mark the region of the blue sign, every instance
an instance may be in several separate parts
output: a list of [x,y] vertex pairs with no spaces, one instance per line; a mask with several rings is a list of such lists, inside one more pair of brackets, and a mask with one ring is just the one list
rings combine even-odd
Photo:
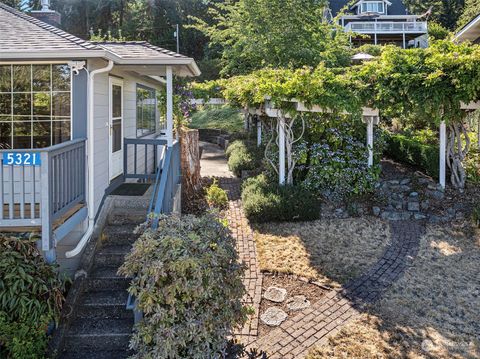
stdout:
[[28,166],[40,166],[41,162],[40,153],[28,152],[3,152],[3,165]]

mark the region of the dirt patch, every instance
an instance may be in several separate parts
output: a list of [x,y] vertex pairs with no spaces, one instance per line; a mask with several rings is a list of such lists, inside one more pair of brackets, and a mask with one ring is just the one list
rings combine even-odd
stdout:
[[480,358],[480,276],[480,250],[479,235],[468,230],[458,228],[454,229],[430,226],[425,236],[421,239],[420,250],[411,267],[405,272],[404,276],[387,291],[382,300],[368,309],[371,315],[363,316],[355,322],[348,325],[323,348],[318,349],[311,353],[311,358],[423,358]]
[[255,229],[255,238],[261,270],[276,273],[293,274],[315,280],[327,286],[336,287],[362,274],[380,258],[390,240],[390,232],[388,224],[378,219],[371,217],[363,218],[336,219],[307,222],[266,224],[259,226]]
[[191,195],[187,195],[182,190],[182,213],[185,214],[202,215],[207,211],[209,207],[205,197],[206,193],[206,189],[212,184],[214,179],[211,177],[202,177],[201,181],[202,185],[202,189]]
[[[270,307],[274,306],[280,308],[290,316],[293,316],[299,313],[299,311],[290,311],[287,306],[288,299],[294,296],[303,295],[310,301],[311,305],[321,299],[328,291],[316,285],[300,279],[298,276],[286,275],[276,275],[269,273],[264,273],[262,290],[262,294],[271,286],[283,288],[287,290],[287,295],[286,300],[282,303],[275,303],[263,298],[260,304],[259,315],[263,313]],[[261,337],[276,329],[276,327],[271,327],[264,324],[260,319],[259,324],[259,337]]]

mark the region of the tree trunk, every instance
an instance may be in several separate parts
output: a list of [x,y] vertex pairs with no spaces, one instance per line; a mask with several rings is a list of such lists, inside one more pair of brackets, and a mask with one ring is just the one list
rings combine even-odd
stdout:
[[182,180],[182,191],[187,198],[193,195],[198,191],[201,190],[200,159],[199,142],[199,134],[198,130],[182,128],[180,137],[181,147],[181,158]]

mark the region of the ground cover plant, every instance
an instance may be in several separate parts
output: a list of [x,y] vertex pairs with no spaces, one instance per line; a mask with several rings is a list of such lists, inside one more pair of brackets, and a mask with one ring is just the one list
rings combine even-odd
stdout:
[[158,230],[146,229],[136,243],[118,273],[134,278],[128,291],[138,300],[138,309],[143,312],[144,318],[136,327],[131,343],[136,358],[193,358],[216,357],[225,352],[234,327],[242,325],[245,321],[248,310],[242,306],[241,299],[246,292],[241,279],[244,269],[238,261],[238,256],[232,236],[221,220],[211,213],[198,217],[188,215],[181,218],[174,216],[160,218]]
[[480,358],[480,344],[478,334],[480,330],[478,319],[480,315],[480,277],[478,276],[480,259],[480,244],[477,232],[468,227],[451,229],[438,226],[429,226],[425,235],[421,238],[418,256],[402,277],[388,290],[380,301],[368,310],[368,314],[348,325],[336,336],[331,339],[326,347],[317,349],[311,353],[310,359],[327,357],[338,358],[350,357],[355,358]]
[[219,187],[217,180],[214,180],[213,184],[207,188],[206,193],[206,200],[210,208],[225,209],[228,205],[228,197],[226,191]]
[[36,246],[37,238],[26,238],[0,233],[0,357],[24,359],[44,357],[48,340],[47,331],[49,327],[53,329],[55,322],[58,319],[63,302],[67,281],[64,277],[59,277],[54,266],[46,264]]
[[380,220],[373,218],[353,218],[351,219],[319,220],[310,222],[263,224],[255,226],[255,237],[261,269],[267,271],[275,273],[293,274],[313,279],[329,286],[337,287],[365,272],[369,267],[379,259],[390,240],[390,232],[387,224]]

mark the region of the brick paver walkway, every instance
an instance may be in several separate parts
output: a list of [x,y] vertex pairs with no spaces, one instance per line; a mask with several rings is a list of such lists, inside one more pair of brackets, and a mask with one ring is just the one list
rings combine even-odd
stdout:
[[348,321],[357,316],[364,305],[376,301],[386,289],[398,279],[418,252],[420,236],[424,233],[424,228],[421,224],[409,222],[391,222],[392,243],[387,248],[380,260],[363,275],[347,284],[341,289],[330,292],[320,300],[304,311],[288,319],[278,328],[254,342],[250,346],[266,351],[271,359],[280,358],[303,358],[313,346],[319,346],[325,344],[328,338],[340,330]]
[[253,307],[254,313],[244,327],[235,336],[250,348],[256,348],[267,352],[270,359],[291,358],[303,358],[312,347],[325,344],[328,338],[336,333],[349,321],[357,316],[365,305],[372,303],[379,299],[386,289],[401,276],[417,254],[419,247],[419,241],[424,232],[424,226],[417,222],[390,222],[392,237],[392,242],[386,249],[380,260],[376,263],[364,274],[348,283],[340,289],[331,291],[308,309],[288,318],[282,325],[261,338],[257,338],[258,334],[259,309],[262,292],[262,275],[258,265],[253,232],[243,212],[240,197],[240,180],[235,178],[226,178],[221,176],[225,172],[226,160],[222,160],[219,165],[217,157],[216,169],[220,165],[219,173],[209,173],[210,176],[220,176],[219,185],[228,192],[229,206],[227,217],[232,232],[235,239],[240,259],[246,264],[247,268],[244,279],[244,283],[248,293],[244,299],[244,303]]
[[261,299],[262,283],[263,279],[257,261],[256,249],[252,230],[244,214],[241,203],[240,196],[240,180],[233,178],[219,178],[219,185],[227,191],[229,199],[229,207],[227,217],[233,236],[236,240],[237,250],[240,258],[246,265],[244,284],[247,290],[247,294],[243,301],[247,305],[252,307],[254,312],[242,330],[235,333],[237,338],[246,345],[250,344],[257,338],[258,332],[259,308]]

